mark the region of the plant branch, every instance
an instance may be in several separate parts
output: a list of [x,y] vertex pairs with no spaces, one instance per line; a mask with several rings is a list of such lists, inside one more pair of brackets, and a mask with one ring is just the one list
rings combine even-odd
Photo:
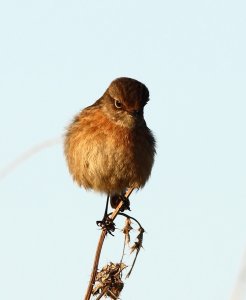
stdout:
[[[90,299],[95,281],[96,276],[98,268],[99,261],[103,244],[106,236],[107,235],[107,231],[106,228],[103,228],[99,239],[95,256],[93,265],[93,269],[91,275],[87,290],[84,300],[90,300]],[[110,218],[111,218],[113,222],[117,216],[120,212],[120,210],[124,204],[124,201],[120,201],[120,202],[116,208],[113,212],[109,217]],[[126,198],[130,198],[129,197],[134,189],[135,188],[130,188],[126,191],[125,196]]]

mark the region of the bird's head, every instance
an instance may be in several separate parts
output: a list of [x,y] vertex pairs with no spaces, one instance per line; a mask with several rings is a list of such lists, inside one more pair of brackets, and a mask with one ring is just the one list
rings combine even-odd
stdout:
[[140,125],[145,123],[143,115],[144,107],[147,103],[149,99],[149,92],[146,86],[142,83],[134,79],[129,78],[125,77],[121,77],[114,80],[110,85],[101,99],[105,113],[114,121],[123,126],[132,127]]

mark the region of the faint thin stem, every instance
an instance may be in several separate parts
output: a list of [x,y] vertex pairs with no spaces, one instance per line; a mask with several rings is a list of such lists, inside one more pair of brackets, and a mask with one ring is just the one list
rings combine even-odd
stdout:
[[22,163],[24,162],[32,156],[41,151],[47,148],[60,143],[62,142],[62,137],[58,137],[48,140],[44,141],[44,142],[37,144],[30,148],[26,151],[21,154],[15,159],[4,167],[0,169],[0,180],[2,179],[10,173]]
[[124,244],[121,258],[120,263],[121,264],[123,260],[124,255],[125,255],[126,241],[126,235],[124,239]]
[[[142,226],[138,220],[133,217],[132,217],[127,214],[123,213],[119,213],[119,215],[121,215],[127,218],[129,218],[133,220],[139,225],[140,231],[142,233],[144,233],[144,230]],[[140,248],[140,247],[136,249],[136,254],[132,264],[131,268],[128,273],[127,272],[126,278],[130,278],[129,277],[133,269],[137,259],[138,253],[139,255]],[[125,248],[125,243],[124,246]],[[123,256],[122,257],[123,259]]]
[[133,261],[131,268],[128,273],[127,272],[126,278],[129,278],[131,274],[137,259],[138,253],[139,255],[140,248],[136,250],[136,254]]

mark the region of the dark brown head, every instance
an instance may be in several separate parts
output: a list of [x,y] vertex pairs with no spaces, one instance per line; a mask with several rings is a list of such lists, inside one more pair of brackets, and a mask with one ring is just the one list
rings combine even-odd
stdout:
[[114,80],[109,86],[100,102],[103,103],[104,109],[107,114],[116,122],[124,126],[129,127],[133,127],[144,123],[143,113],[144,107],[149,100],[149,92],[146,86],[142,83],[134,79],[129,78],[125,77],[121,77]]

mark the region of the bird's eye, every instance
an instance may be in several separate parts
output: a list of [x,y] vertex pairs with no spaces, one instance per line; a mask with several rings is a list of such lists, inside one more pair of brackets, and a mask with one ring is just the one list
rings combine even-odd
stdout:
[[119,109],[122,108],[122,104],[119,100],[115,100],[115,107]]

